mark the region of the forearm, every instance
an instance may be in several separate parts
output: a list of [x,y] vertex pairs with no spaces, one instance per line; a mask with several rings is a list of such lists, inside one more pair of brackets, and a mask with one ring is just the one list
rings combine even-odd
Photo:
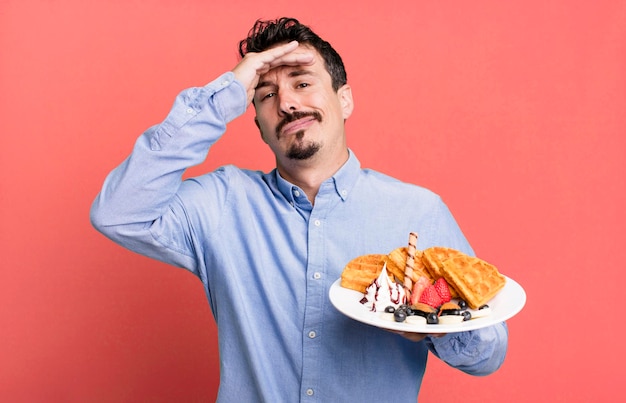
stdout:
[[451,366],[472,375],[483,376],[495,372],[502,364],[505,358],[508,346],[508,328],[505,322],[481,329],[457,333],[451,333],[441,337],[429,337],[425,340],[431,352]]
[[177,97],[171,110],[166,119],[160,124],[149,129],[139,137],[130,156],[107,176],[101,191],[92,205],[91,218],[93,225],[100,231],[117,242],[133,233],[139,231],[162,216],[166,212],[182,183],[182,175],[188,167],[199,164],[205,159],[209,149],[225,131],[227,123],[244,112],[246,105],[246,95],[244,90],[231,73],[227,73],[204,87],[185,90]]

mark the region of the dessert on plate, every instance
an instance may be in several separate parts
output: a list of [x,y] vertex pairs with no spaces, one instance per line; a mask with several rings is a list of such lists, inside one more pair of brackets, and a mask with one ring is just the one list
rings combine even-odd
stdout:
[[487,304],[505,285],[506,279],[495,266],[481,259],[451,248],[436,246],[421,250],[416,249],[417,234],[412,232],[409,236],[409,245],[396,248],[386,255],[382,254],[369,254],[356,257],[345,266],[341,276],[341,287],[355,290],[363,294],[360,302],[370,311],[384,312],[389,319],[391,313],[395,321],[422,323],[422,319],[411,316],[419,316],[426,319],[428,324],[445,323],[456,323],[489,315],[491,311]]

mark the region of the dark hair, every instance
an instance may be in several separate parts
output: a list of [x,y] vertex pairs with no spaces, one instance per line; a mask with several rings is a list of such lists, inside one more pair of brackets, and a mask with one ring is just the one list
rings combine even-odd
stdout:
[[347,77],[343,61],[339,55],[328,42],[322,39],[307,26],[302,24],[297,20],[293,18],[282,17],[276,20],[257,20],[245,39],[241,40],[239,44],[239,52],[241,57],[250,52],[260,52],[279,44],[286,43],[296,40],[301,44],[305,44],[311,46],[321,55],[325,62],[325,67],[331,77],[333,89],[336,91],[342,86],[347,83]]

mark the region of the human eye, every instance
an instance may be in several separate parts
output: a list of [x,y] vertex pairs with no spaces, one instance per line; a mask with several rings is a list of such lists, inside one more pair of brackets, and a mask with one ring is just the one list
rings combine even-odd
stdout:
[[264,101],[273,97],[277,94],[276,93],[271,91],[266,91],[268,92],[257,92],[257,97],[259,100],[260,101]]
[[297,88],[306,88],[310,86],[310,84],[306,82],[302,82],[297,84]]

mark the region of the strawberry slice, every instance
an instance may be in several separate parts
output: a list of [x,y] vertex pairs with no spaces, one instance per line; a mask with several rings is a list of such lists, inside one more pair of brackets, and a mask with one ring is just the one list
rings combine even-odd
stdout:
[[441,298],[443,303],[449,302],[451,299],[451,293],[448,284],[445,279],[442,277],[435,281],[434,286],[437,292]]
[[436,289],[434,285],[430,285],[424,289],[420,297],[418,302],[424,303],[434,308],[438,308],[443,302]]
[[417,304],[425,288],[431,285],[430,280],[424,276],[420,276],[414,284],[410,299],[410,304],[413,305]]

